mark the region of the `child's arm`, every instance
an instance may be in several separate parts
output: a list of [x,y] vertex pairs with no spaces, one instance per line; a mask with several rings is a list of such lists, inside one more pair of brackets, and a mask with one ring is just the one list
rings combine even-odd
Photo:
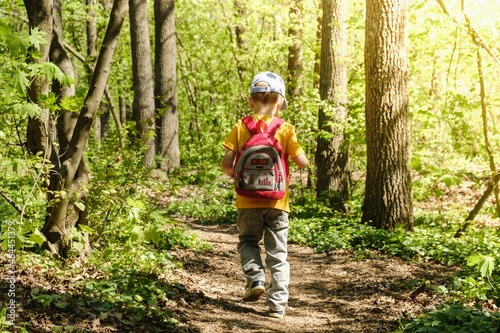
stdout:
[[303,168],[307,166],[308,162],[307,158],[305,153],[302,153],[293,158],[293,160],[295,163],[299,168]]
[[227,175],[232,176],[232,173],[234,161],[237,153],[228,148],[226,148],[226,152],[224,158],[223,156],[222,164],[222,168],[223,172]]

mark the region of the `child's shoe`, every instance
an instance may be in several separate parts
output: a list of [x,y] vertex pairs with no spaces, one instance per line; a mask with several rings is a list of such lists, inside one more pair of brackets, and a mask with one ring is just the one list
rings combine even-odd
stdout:
[[284,317],[285,315],[285,310],[278,311],[274,310],[272,310],[269,312],[269,316],[273,318],[277,318],[279,319]]
[[246,290],[243,296],[242,300],[246,302],[253,302],[257,301],[264,292],[265,292],[264,283],[263,281],[254,281],[251,285],[247,286]]

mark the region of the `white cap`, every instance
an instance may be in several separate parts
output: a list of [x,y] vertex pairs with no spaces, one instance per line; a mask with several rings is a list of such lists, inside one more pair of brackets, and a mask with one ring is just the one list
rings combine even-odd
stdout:
[[[285,87],[284,82],[280,76],[274,73],[267,71],[268,72],[263,72],[256,75],[253,80],[250,89],[250,94],[255,93],[268,92],[277,93],[283,96],[284,100],[283,104],[281,108],[283,110],[287,110],[288,106],[285,96]],[[268,84],[268,86],[258,86],[256,85],[261,82],[264,82]]]

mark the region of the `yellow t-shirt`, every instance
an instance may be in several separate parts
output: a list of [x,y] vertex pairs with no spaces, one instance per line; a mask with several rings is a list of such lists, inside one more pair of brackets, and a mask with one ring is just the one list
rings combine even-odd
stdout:
[[[304,152],[297,140],[295,132],[294,126],[286,122],[284,122],[280,127],[275,135],[283,150],[283,154],[288,154],[292,159]],[[285,196],[281,199],[277,200],[255,199],[237,195],[236,204],[236,208],[274,208],[290,212],[288,190],[288,183]],[[225,140],[223,146],[237,153],[241,150],[246,141],[250,138],[250,133],[242,121],[243,120],[239,120]],[[264,115],[253,115],[253,117],[256,122],[262,119],[268,124],[270,123],[273,118],[272,116]]]

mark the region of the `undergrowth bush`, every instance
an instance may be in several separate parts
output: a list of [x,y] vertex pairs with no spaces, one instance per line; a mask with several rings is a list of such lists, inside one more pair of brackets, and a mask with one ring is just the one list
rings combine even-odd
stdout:
[[[290,219],[290,241],[312,247],[318,252],[327,252],[339,249],[346,249],[357,253],[356,258],[365,258],[364,252],[373,250],[410,260],[429,262],[437,262],[451,266],[460,266],[460,270],[447,286],[435,286],[434,291],[446,295],[447,301],[440,308],[426,312],[414,320],[401,325],[397,332],[495,332],[500,323],[500,313],[485,309],[500,305],[500,275],[497,266],[500,261],[499,247],[500,235],[497,229],[485,227],[480,228],[472,227],[460,238],[454,238],[456,231],[463,222],[446,216],[426,213],[416,217],[414,230],[410,232],[401,227],[393,231],[376,229],[366,224],[362,224],[358,215],[348,216],[323,210],[319,218],[317,203],[302,201],[307,207],[302,206],[295,210],[299,212],[297,217]],[[463,305],[473,303],[477,308],[470,308]],[[303,214],[309,211],[313,214]]]
[[[43,289],[37,287],[24,302],[28,306],[32,306],[35,311],[58,311],[71,310],[78,313],[80,307],[100,313],[100,319],[117,318],[133,322],[147,321],[151,326],[166,327],[175,322],[171,313],[165,306],[169,299],[184,291],[182,284],[177,281],[173,272],[183,266],[171,253],[177,248],[187,248],[195,250],[206,250],[211,248],[181,222],[172,217],[167,208],[160,205],[150,197],[153,190],[171,191],[175,184],[153,180],[143,166],[140,152],[129,149],[116,149],[116,134],[112,134],[98,145],[92,142],[86,156],[91,177],[86,204],[89,212],[89,224],[74,228],[71,233],[72,249],[66,259],[49,256],[41,248],[45,237],[41,234],[45,205],[43,189],[35,183],[44,181],[42,166],[37,164],[36,156],[26,160],[21,155],[14,164],[11,159],[0,163],[0,169],[6,177],[0,179],[0,188],[7,190],[9,195],[23,205],[22,199],[26,199],[26,218],[21,223],[19,213],[4,201],[0,201],[2,221],[13,221],[16,227],[17,259],[18,269],[34,266],[41,276],[53,274],[65,281],[53,287],[49,284]],[[88,234],[92,249],[85,262],[81,263],[80,254],[84,247],[84,234]],[[5,244],[7,232],[4,228],[7,224],[2,223],[1,241]],[[30,324],[19,322],[20,328]],[[43,177],[36,178],[37,169]],[[70,284],[66,281],[77,281]]]
[[416,332],[429,333],[493,333],[497,332],[497,328],[500,323],[500,314],[479,308],[471,308],[456,304],[446,304],[434,310],[427,311],[416,318],[409,322],[402,323],[395,333],[412,333]]

